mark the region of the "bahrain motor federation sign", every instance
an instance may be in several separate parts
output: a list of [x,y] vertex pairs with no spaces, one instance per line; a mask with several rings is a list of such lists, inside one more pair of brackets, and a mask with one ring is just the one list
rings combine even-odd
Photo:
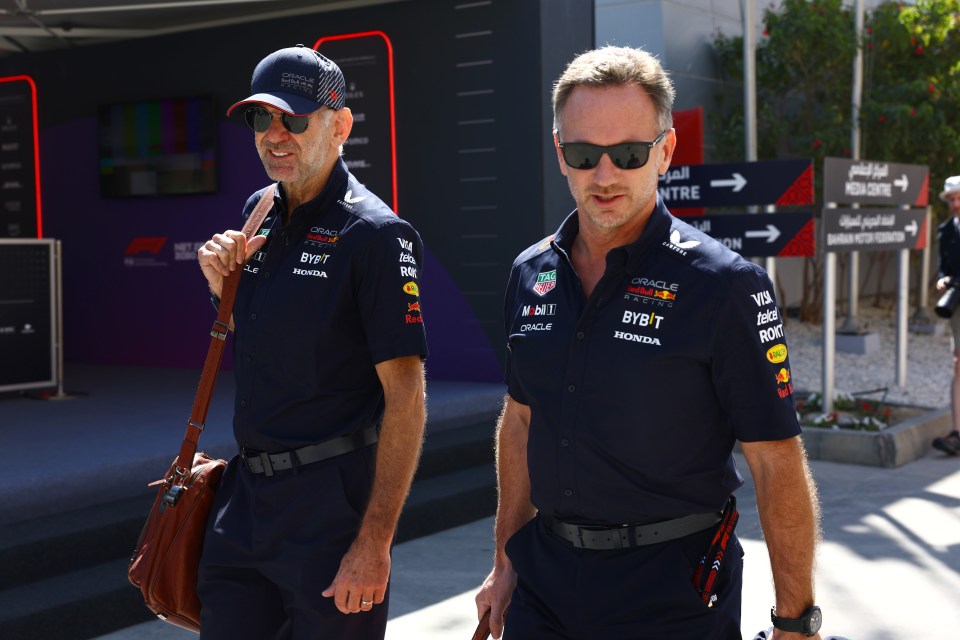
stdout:
[[823,227],[823,249],[828,252],[851,251],[874,251],[904,249],[923,249],[926,245],[927,230],[926,232],[927,217],[925,208],[898,209],[888,208],[862,208],[858,209],[824,209],[822,221]]

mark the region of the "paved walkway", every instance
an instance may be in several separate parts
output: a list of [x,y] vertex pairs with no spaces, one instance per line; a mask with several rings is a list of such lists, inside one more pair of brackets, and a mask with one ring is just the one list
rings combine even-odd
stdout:
[[[812,465],[822,498],[824,539],[818,563],[817,600],[824,610],[823,635],[845,636],[853,640],[953,640],[960,636],[960,458],[947,458],[936,452],[900,468],[889,469],[816,461]],[[398,545],[394,555],[393,599],[386,640],[467,640],[475,627],[473,595],[489,569],[492,556],[492,518],[487,519]],[[742,514],[738,529],[747,554],[743,614],[743,632],[746,640],[769,625],[769,611],[773,598],[766,552],[760,533],[752,487],[749,482],[738,494]],[[158,621],[103,636],[100,640],[184,640],[197,636]],[[748,470],[741,456],[737,461],[745,476]]]

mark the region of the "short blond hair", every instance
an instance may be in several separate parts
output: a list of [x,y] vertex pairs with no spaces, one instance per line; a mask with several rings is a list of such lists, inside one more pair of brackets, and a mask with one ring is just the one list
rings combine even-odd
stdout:
[[554,121],[554,130],[559,132],[561,127],[561,112],[574,89],[580,86],[598,87],[636,85],[642,88],[651,98],[655,107],[660,130],[667,130],[673,126],[672,111],[675,94],[674,85],[657,58],[643,49],[627,47],[605,46],[579,55],[571,61],[554,86],[552,97]]

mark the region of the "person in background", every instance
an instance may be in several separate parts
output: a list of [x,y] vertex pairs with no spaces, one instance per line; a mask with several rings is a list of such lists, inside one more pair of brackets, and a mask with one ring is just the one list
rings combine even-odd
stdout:
[[[948,205],[951,217],[938,226],[939,259],[937,291],[944,294],[949,288],[960,285],[960,218],[960,176],[953,176],[946,179],[940,199]],[[933,447],[951,456],[960,455],[960,313],[953,312],[950,321],[953,334],[954,358],[954,366],[951,387],[952,430],[944,436],[935,438],[932,443]]]
[[[268,176],[278,183],[270,213],[251,241],[235,229],[216,234],[198,250],[199,263],[217,305],[226,275],[242,269],[233,315],[236,394],[233,427],[240,454],[227,464],[208,525],[199,569],[202,639],[376,639],[385,636],[393,535],[418,462],[425,422],[424,360],[427,350],[420,306],[418,271],[424,250],[418,233],[352,176],[340,156],[354,119],[344,103],[344,77],[335,63],[310,48],[300,45],[275,51],[260,62],[253,73],[252,95],[229,108],[243,113]],[[243,211],[247,218],[265,190],[252,194]]]
[[815,606],[813,568],[819,529],[819,505],[799,434],[787,346],[772,284],[762,269],[670,214],[658,193],[658,177],[668,170],[677,140],[672,124],[673,84],[656,58],[639,48],[607,47],[582,54],[570,63],[554,87],[554,140],[558,161],[577,206],[555,234],[522,251],[512,266],[505,302],[508,392],[496,434],[499,501],[496,519],[494,566],[475,599],[480,619],[488,615],[493,637],[511,640],[578,639],[626,640],[680,638],[739,640],[743,552],[734,532],[737,517],[733,492],[743,484],[732,453],[738,439],[752,474],[775,586],[774,640],[819,636],[821,610]]

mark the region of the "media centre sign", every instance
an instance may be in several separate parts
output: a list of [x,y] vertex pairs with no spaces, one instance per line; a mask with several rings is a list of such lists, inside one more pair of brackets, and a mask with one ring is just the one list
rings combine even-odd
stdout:
[[919,165],[828,157],[824,159],[824,201],[841,204],[898,205],[907,205],[918,207],[926,206],[928,202],[929,172],[927,165]]

